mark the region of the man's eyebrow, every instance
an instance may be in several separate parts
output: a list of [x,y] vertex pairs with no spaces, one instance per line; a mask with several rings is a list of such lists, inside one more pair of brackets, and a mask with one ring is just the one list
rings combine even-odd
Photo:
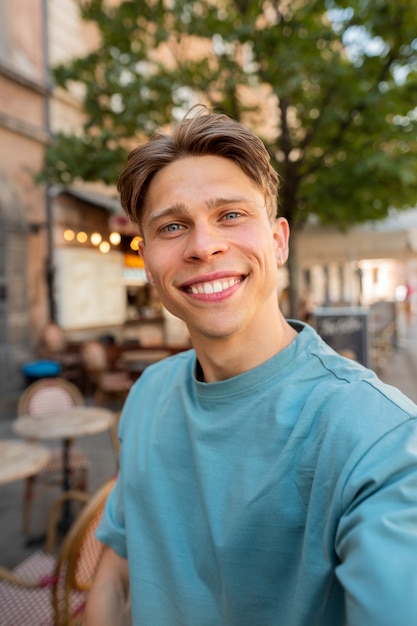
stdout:
[[253,200],[242,194],[237,194],[239,195],[231,196],[214,198],[210,199],[205,203],[208,208],[216,208],[227,205],[231,204],[242,203],[253,203]]
[[189,212],[185,204],[181,203],[176,203],[172,205],[158,211],[154,212],[150,214],[148,220],[148,224],[151,224],[165,218],[170,217],[184,217],[188,216]]

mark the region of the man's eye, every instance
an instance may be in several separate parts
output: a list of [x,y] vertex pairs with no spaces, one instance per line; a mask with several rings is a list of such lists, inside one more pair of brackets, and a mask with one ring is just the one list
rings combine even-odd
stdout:
[[175,232],[181,229],[181,226],[177,223],[173,223],[165,226],[161,229],[164,232]]
[[224,215],[224,219],[227,220],[232,220],[236,219],[241,216],[241,215],[242,214],[237,211],[230,211]]

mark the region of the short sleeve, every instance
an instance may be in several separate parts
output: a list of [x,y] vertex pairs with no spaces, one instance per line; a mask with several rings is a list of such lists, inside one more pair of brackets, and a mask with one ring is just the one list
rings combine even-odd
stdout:
[[97,538],[103,543],[111,547],[117,554],[123,558],[127,558],[126,538],[125,533],[122,485],[122,481],[118,479],[107,500],[102,519],[97,529],[96,534]]

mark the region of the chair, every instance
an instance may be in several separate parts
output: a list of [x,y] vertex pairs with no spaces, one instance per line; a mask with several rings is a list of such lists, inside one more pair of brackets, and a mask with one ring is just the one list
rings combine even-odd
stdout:
[[[81,624],[87,597],[104,546],[95,538],[95,531],[100,521],[107,498],[116,480],[112,479],[101,486],[91,498],[82,492],[70,491],[62,494],[55,502],[50,514],[47,541],[44,551],[39,550],[11,571],[0,567],[0,626],[29,626],[33,625],[52,626],[70,626]],[[55,545],[56,525],[62,504],[65,499],[76,500],[85,504],[65,537],[56,557],[52,555]]]
[[[83,396],[77,387],[71,382],[61,378],[48,378],[36,381],[27,387],[19,398],[17,410],[19,416],[24,415],[36,416],[50,411],[64,410],[74,406],[85,404]],[[62,448],[56,445],[52,450],[52,456],[47,465],[39,472],[25,479],[23,510],[23,533],[28,535],[30,527],[30,512],[32,503],[36,493],[37,482],[41,484],[44,488],[57,485],[62,486],[63,466]],[[70,442],[69,451],[69,464],[73,487],[83,491],[87,491],[88,473],[88,461],[84,453]]]
[[50,359],[57,362],[61,369],[60,376],[65,379],[78,384],[82,384],[84,374],[82,364],[82,359],[76,344],[69,344],[60,326],[54,322],[50,322],[44,329],[40,342],[39,349],[40,357],[44,359]]
[[123,403],[132,385],[132,382],[128,374],[124,371],[116,371],[111,369],[106,346],[99,341],[92,340],[84,343],[81,348],[84,367],[94,387],[94,404],[104,406],[108,400],[116,399]]

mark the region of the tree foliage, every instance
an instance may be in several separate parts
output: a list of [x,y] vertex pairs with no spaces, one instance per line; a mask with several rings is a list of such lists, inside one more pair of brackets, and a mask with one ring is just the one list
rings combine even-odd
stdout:
[[85,123],[81,133],[57,134],[47,153],[43,176],[49,180],[67,183],[78,178],[114,183],[131,146],[152,134],[158,127],[170,124],[196,102],[204,102],[245,122],[263,138],[281,178],[280,213],[289,219],[293,231],[301,228],[312,214],[323,223],[347,227],[352,224],[385,217],[391,207],[404,208],[415,204],[417,187],[416,136],[417,112],[417,11],[410,0],[176,0],[127,0],[116,3],[103,0],[84,0],[79,4],[83,18],[97,23],[101,45],[85,58],[78,58],[54,69],[56,84],[67,89],[75,82],[83,86]]

